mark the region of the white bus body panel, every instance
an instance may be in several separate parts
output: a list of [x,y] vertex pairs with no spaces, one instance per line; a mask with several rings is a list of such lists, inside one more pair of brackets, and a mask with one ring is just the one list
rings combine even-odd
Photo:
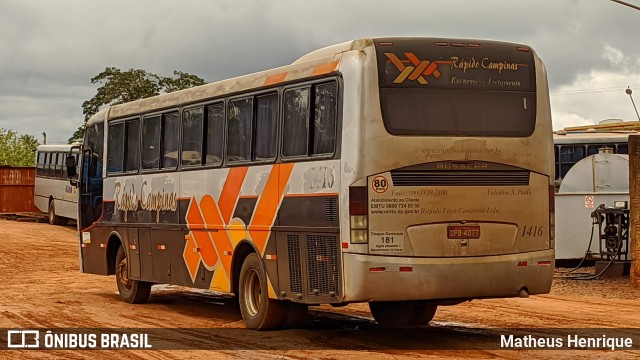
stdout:
[[77,219],[77,187],[71,185],[68,180],[54,179],[50,178],[36,177],[35,179],[34,202],[36,207],[41,211],[45,213],[49,213],[49,204],[51,199],[53,199],[56,215],[71,219]]

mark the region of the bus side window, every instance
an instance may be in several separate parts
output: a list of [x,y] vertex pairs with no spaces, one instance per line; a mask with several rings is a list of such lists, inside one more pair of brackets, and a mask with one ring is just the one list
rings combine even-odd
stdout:
[[331,154],[335,151],[337,112],[337,83],[333,82],[332,83],[322,84],[314,86],[314,93],[315,97],[314,106],[314,117],[313,126],[311,129],[311,154]]
[[119,123],[117,124],[110,124],[108,138],[108,153],[107,168],[108,173],[117,173],[123,171],[124,157],[124,129],[125,123]]
[[46,153],[40,152],[38,153],[37,162],[36,174],[41,176],[45,175],[43,173],[44,168],[45,160]]
[[563,179],[567,173],[572,166],[576,163],[581,160],[585,157],[586,145],[564,145],[560,147],[560,174]]
[[587,148],[587,156],[598,154],[599,150],[599,148],[604,146],[606,145],[588,145]]
[[160,165],[160,116],[153,116],[143,118],[142,153],[142,169],[148,170],[151,169],[159,169]]
[[257,160],[270,160],[276,158],[277,144],[277,126],[278,104],[278,93],[274,93],[256,97],[256,116],[254,138],[255,136],[255,143],[254,158]]
[[205,165],[218,165],[222,163],[223,152],[224,118],[224,106],[222,102],[214,105],[207,106],[206,129],[204,141],[205,143]]
[[628,154],[628,144],[618,144],[616,147],[616,151],[614,151],[618,154]]
[[55,162],[55,157],[54,159],[55,153],[48,153],[47,159],[46,172],[46,176],[50,177],[54,176]]
[[173,112],[171,113],[163,114],[162,119],[162,148],[161,169],[175,169],[177,165],[178,161],[179,126],[180,126],[179,116],[177,112]]
[[282,145],[282,152],[285,157],[303,156],[308,154],[308,141],[309,125],[308,123],[310,106],[309,101],[310,86],[300,88],[290,89],[284,92],[284,120]]
[[181,166],[190,166],[201,165],[202,157],[202,138],[204,114],[204,107],[198,107],[198,108],[186,110],[183,114],[182,125],[182,145]]
[[140,129],[140,121],[137,119],[133,120],[126,121],[126,143],[124,169],[127,172],[137,172],[139,167],[139,147],[140,139],[139,141]]
[[245,98],[234,100],[229,102],[227,137],[227,161],[234,162],[251,160],[252,128],[253,106],[253,98]]
[[65,162],[66,154],[62,152],[59,152],[58,155],[56,169],[56,176],[61,179],[66,179],[66,178],[67,170],[66,172]]

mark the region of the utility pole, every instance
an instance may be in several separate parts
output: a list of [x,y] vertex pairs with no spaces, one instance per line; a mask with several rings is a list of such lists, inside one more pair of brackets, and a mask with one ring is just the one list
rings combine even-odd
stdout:
[[640,114],[639,114],[636,106],[632,96],[632,91],[629,86],[625,91],[630,97],[631,101],[637,116],[639,121],[640,121]]

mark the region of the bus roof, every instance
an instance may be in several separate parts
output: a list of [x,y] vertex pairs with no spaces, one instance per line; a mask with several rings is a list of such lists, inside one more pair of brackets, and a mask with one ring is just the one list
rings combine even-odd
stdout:
[[553,137],[554,139],[554,144],[580,144],[603,143],[613,143],[628,142],[629,135],[635,135],[639,133],[631,131],[605,131],[603,132],[578,132],[554,133]]
[[[354,50],[361,50],[373,46],[375,40],[388,41],[403,41],[411,39],[418,39],[418,37],[382,37],[380,38],[364,38],[341,43],[316,50],[301,57],[289,65],[237,77],[143,99],[123,104],[116,105],[103,109],[88,120],[87,125],[89,125],[107,120],[122,118],[140,114],[170,109],[219,97],[231,95],[252,89],[284,83],[313,76],[331,73],[339,68],[343,53]],[[496,41],[482,40],[472,40],[479,43],[498,43],[515,45],[519,44]],[[457,39],[449,39],[420,37],[425,40],[444,41],[457,41]]]
[[51,144],[47,145],[40,145],[37,147],[37,151],[42,152],[47,151],[52,152],[56,151],[57,152],[62,151],[69,152],[72,146],[77,146],[80,144]]
[[[337,69],[343,52],[366,47],[372,45],[372,39],[363,39],[344,43],[317,50],[298,59],[293,64],[211,83],[191,88],[160,95],[110,107],[107,116],[109,120],[131,116],[146,112],[168,109],[217,97],[241,92],[247,90],[281,83],[313,76],[331,73]],[[101,117],[96,114],[88,121],[87,125],[97,122],[104,121],[104,113]]]

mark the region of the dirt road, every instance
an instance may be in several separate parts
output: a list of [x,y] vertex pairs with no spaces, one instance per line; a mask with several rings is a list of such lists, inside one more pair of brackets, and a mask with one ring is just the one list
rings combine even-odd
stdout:
[[593,354],[622,358],[639,354],[632,351],[605,352],[556,350],[488,350],[473,346],[477,340],[491,334],[492,328],[583,328],[616,327],[629,328],[629,333],[638,334],[640,326],[640,291],[630,288],[626,281],[608,282],[584,282],[556,281],[551,294],[523,299],[482,300],[439,309],[430,329],[390,331],[378,328],[372,320],[366,305],[358,304],[340,308],[313,307],[306,328],[267,332],[246,331],[234,300],[227,296],[171,286],[155,286],[149,304],[131,305],[120,302],[117,295],[114,278],[79,273],[77,245],[74,228],[0,220],[0,328],[182,328],[173,330],[171,336],[197,345],[199,335],[195,328],[216,328],[211,340],[218,344],[217,351],[158,350],[82,351],[0,351],[0,358],[135,358],[139,359],[210,358],[251,358],[306,359],[361,358],[384,359],[450,356],[460,358],[573,358]]

